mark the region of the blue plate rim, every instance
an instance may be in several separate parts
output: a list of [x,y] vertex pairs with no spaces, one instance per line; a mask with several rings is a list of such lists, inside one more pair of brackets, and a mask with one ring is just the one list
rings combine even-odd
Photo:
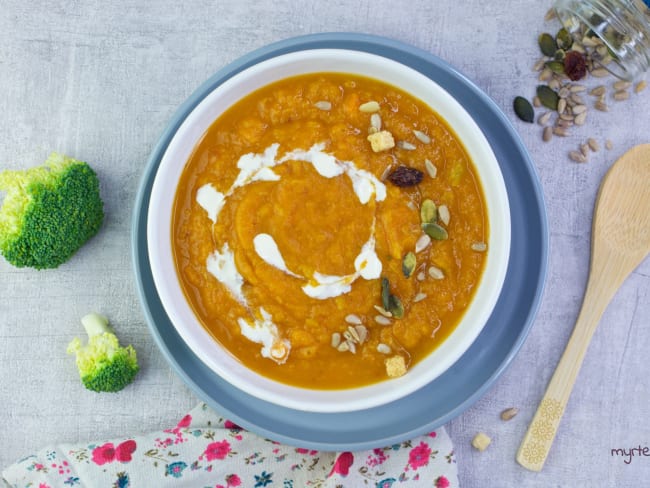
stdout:
[[[496,104],[470,80],[446,62],[428,52],[393,39],[367,34],[337,32],[305,35],[276,42],[251,52],[222,68],[197,88],[193,94],[179,106],[152,151],[146,165],[136,197],[132,225],[132,257],[139,297],[149,329],[157,345],[174,370],[197,395],[218,411],[243,427],[276,441],[320,450],[357,450],[394,444],[436,429],[468,408],[484,394],[509,365],[524,343],[538,310],[542,298],[548,263],[548,225],[542,189],[536,170],[526,149],[510,122]],[[226,405],[222,398],[217,399],[214,391],[208,391],[211,384],[199,384],[196,378],[197,371],[186,371],[193,365],[192,351],[173,348],[163,333],[171,333],[163,327],[171,326],[159,302],[151,281],[147,279],[148,261],[146,250],[146,215],[148,191],[161,158],[172,136],[190,111],[212,90],[226,79],[255,63],[288,52],[318,48],[335,48],[359,50],[382,55],[410,66],[426,75],[431,69],[446,79],[432,78],[453,94],[454,89],[461,89],[478,105],[466,108],[475,117],[492,117],[504,131],[510,145],[509,153],[517,155],[520,167],[516,169],[499,160],[502,167],[525,172],[531,186],[525,198],[538,220],[534,229],[536,249],[535,262],[538,269],[534,280],[525,280],[526,290],[533,293],[520,320],[520,327],[508,350],[485,378],[466,395],[435,418],[415,419],[402,427],[395,427],[395,417],[390,412],[403,411],[408,404],[428,398],[432,384],[406,398],[375,409],[341,414],[325,414],[302,412],[266,404],[227,384],[218,385],[219,379],[204,376],[200,378],[221,387],[217,393],[232,395],[232,404]],[[360,420],[359,414],[373,419],[362,437],[345,437],[345,433],[328,427],[347,421]],[[275,420],[278,425],[263,425],[235,410],[248,406],[243,402],[252,402]],[[474,346],[444,375],[460,376],[467,355],[473,352]],[[506,279],[519,276],[522,267],[511,258]],[[305,426],[317,421],[325,427],[314,434]],[[339,438],[326,434],[331,429]],[[513,227],[513,242],[516,238],[517,229]],[[457,84],[445,86],[450,80]],[[481,335],[475,344],[480,344]],[[381,434],[390,427],[390,432]]]

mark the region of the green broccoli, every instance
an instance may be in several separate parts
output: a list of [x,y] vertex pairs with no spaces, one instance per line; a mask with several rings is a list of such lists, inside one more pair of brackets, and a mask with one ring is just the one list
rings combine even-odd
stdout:
[[8,262],[18,267],[32,267],[38,269],[55,268],[66,261],[89,239],[97,233],[104,219],[103,204],[99,192],[99,182],[96,174],[87,163],[79,161],[54,153],[48,159],[44,165],[27,170],[5,171],[0,173],[0,191],[7,191],[0,211],[0,252]]
[[97,314],[93,313],[83,317],[81,320],[89,338],[88,344],[84,346],[79,338],[75,338],[69,345],[67,349],[68,354],[76,354],[76,362],[82,382],[87,389],[98,392],[116,392],[121,390],[133,381],[139,370],[137,362],[136,352],[132,346],[121,347],[115,334],[108,324],[107,318]]

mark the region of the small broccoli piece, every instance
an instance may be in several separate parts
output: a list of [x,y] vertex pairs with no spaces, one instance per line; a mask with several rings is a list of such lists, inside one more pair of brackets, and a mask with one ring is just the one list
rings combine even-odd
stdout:
[[55,268],[66,261],[89,239],[97,233],[102,224],[104,216],[97,175],[87,163],[75,160],[59,154],[52,154],[42,166],[24,170],[7,170],[0,173],[0,192],[6,192],[0,211],[0,252],[8,262],[18,267],[32,267],[38,269]]
[[67,349],[68,354],[76,354],[76,362],[82,382],[87,389],[98,392],[116,392],[121,390],[133,381],[139,370],[137,362],[136,352],[132,346],[121,347],[115,334],[108,324],[108,320],[103,316],[93,313],[83,317],[81,321],[89,337],[88,344],[84,346],[79,338],[75,338],[69,345]]

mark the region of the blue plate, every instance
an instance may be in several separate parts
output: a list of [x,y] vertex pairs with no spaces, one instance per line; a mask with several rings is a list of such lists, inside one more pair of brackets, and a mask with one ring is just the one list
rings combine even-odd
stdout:
[[[217,411],[246,429],[280,442],[321,450],[358,450],[390,445],[436,429],[465,410],[482,396],[509,364],[521,346],[533,322],[540,301],[546,274],[548,245],[547,223],[541,188],[532,162],[517,134],[499,108],[475,85],[445,62],[426,52],[393,40],[362,34],[334,33],[311,35],[285,40],[254,51],[220,70],[202,85],[176,112],[150,156],[136,200],[132,232],[133,260],[142,305],[153,337],[171,365],[196,394]],[[423,388],[400,400],[378,407],[356,412],[327,414],[303,412],[261,401],[230,385],[205,366],[180,338],[165,312],[154,286],[146,245],[147,211],[152,184],[163,154],[178,127],[196,105],[213,89],[240,71],[263,60],[289,52],[321,48],[337,48],[369,52],[395,60],[411,67],[438,83],[461,103],[482,129],[494,152],[502,170],[510,201],[512,230],[511,254],[503,291],[486,326],[470,349],[444,374]]]

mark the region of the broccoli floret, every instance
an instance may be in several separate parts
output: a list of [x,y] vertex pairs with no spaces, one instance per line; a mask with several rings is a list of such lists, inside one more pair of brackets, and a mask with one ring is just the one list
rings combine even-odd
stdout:
[[108,324],[107,318],[94,313],[84,316],[81,321],[89,337],[88,344],[84,346],[79,338],[75,338],[69,345],[67,349],[68,354],[76,354],[76,362],[82,382],[87,389],[98,392],[116,392],[121,390],[133,381],[140,368],[137,363],[136,352],[132,346],[121,347],[115,334]]
[[32,267],[38,269],[55,268],[66,261],[89,239],[97,233],[102,224],[104,216],[97,175],[87,163],[75,160],[59,154],[52,154],[44,165],[26,170],[8,170],[0,173],[0,192],[6,192],[0,211],[0,252],[8,262],[18,267]]

